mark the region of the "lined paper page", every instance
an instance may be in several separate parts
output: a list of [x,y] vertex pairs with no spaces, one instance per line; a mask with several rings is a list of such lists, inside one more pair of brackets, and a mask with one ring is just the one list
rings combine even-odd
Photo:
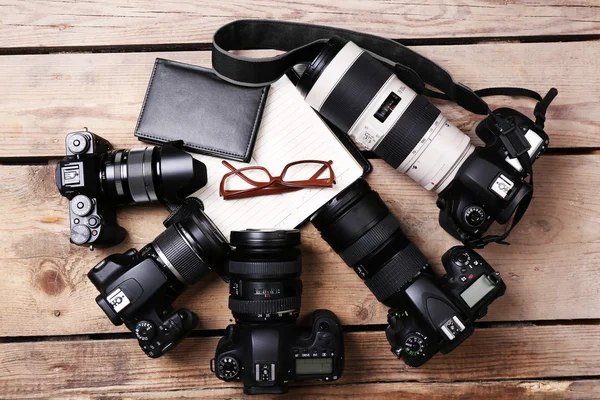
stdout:
[[219,187],[222,176],[231,171],[221,164],[221,159],[205,155],[193,154],[195,158],[205,163],[208,171],[208,182],[205,187],[193,194],[204,202],[206,213],[228,238],[232,230],[255,229],[291,229],[297,226],[338,193],[362,175],[362,168],[304,100],[286,76],[272,85],[269,91],[251,162],[249,164],[232,161],[227,161],[236,168],[242,168],[251,165],[259,165],[268,169],[272,176],[279,176],[286,164],[294,161],[311,159],[325,161],[332,160],[336,183],[330,188],[303,189],[295,192],[233,200],[224,200],[219,194]]

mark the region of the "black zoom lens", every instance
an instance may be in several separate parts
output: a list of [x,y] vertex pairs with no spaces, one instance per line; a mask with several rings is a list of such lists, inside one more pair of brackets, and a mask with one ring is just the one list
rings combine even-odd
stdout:
[[171,225],[153,241],[151,245],[161,260],[175,277],[185,285],[190,285],[198,282],[203,275],[211,269],[217,269],[223,261],[229,249],[228,243],[220,231],[202,210],[200,203],[190,199],[181,211],[183,215],[179,216],[178,220]]
[[182,150],[169,145],[162,146],[155,146],[108,152],[103,159],[101,172],[102,186],[106,194],[118,204],[127,203],[151,203],[160,201],[173,202],[185,198],[206,184],[207,178],[205,165]]
[[301,253],[297,246],[300,244],[300,232],[296,230],[246,230],[231,232],[231,241],[232,251],[229,258],[230,292],[229,307],[235,319],[245,321],[292,321],[296,319],[300,309],[301,302],[302,284],[299,278],[301,271]]
[[379,300],[383,302],[395,293],[403,289],[408,282],[427,265],[427,260],[414,244],[403,234],[399,222],[379,196],[363,179],[359,179],[319,210],[311,221],[319,231],[323,238],[362,279]]

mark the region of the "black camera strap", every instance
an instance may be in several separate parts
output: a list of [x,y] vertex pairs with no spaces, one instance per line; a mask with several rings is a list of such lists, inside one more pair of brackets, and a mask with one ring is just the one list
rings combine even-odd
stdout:
[[[443,67],[401,44],[394,41],[373,35],[340,28],[272,20],[236,20],[223,26],[216,31],[213,38],[212,61],[216,73],[222,78],[232,83],[244,86],[264,86],[276,81],[297,64],[311,62],[324,47],[325,43],[334,35],[353,42],[360,47],[370,52],[374,57],[387,64],[410,86],[417,92],[430,96],[443,95],[467,110],[484,116],[490,112],[486,102],[472,90],[463,84],[455,82],[450,74]],[[251,58],[231,53],[232,50],[256,50],[259,49],[273,49],[287,52],[276,56],[264,58]],[[425,88],[426,83],[441,92],[436,92]]]
[[[531,191],[521,200],[510,223],[502,235],[488,235],[481,238],[475,239],[465,242],[466,245],[472,248],[482,248],[489,243],[494,242],[506,245],[510,245],[505,240],[524,215],[533,197],[534,184],[533,179],[533,172],[531,159],[528,154],[529,147],[516,148],[513,145],[509,146],[505,146],[512,158],[517,158],[523,169],[523,179],[529,177],[529,183],[531,187]],[[556,89],[552,88],[543,98],[536,92],[528,89],[499,87],[479,90],[476,93],[483,97],[488,96],[503,95],[517,97],[517,96],[528,97],[538,100],[534,110],[534,114],[536,118],[534,126],[543,131],[545,122],[545,115],[548,107],[558,93]],[[517,139],[506,136],[511,134],[523,136],[520,130],[492,112],[491,115],[495,122],[495,127],[489,127],[502,139],[507,138],[503,143],[518,143]]]

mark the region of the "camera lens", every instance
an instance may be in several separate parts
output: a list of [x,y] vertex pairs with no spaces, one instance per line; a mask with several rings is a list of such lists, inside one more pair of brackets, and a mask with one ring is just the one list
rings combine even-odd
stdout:
[[171,225],[153,241],[151,245],[158,255],[160,259],[180,282],[186,285],[194,284],[210,269],[218,269],[223,262],[229,248],[227,241],[220,231],[203,211],[199,202],[188,201],[185,207],[187,214],[179,221]]
[[319,210],[313,217],[312,222],[319,231],[322,236],[347,264],[353,268],[379,300],[383,301],[404,288],[407,283],[427,265],[427,260],[414,244],[404,235],[396,218],[389,210],[378,194],[363,179],[359,179]]
[[101,174],[103,190],[117,203],[151,203],[159,201],[173,202],[177,200],[182,200],[205,185],[207,178],[205,165],[182,150],[169,145],[161,147],[148,147],[114,151],[107,153],[103,160]]
[[301,271],[301,254],[298,248],[300,241],[300,232],[296,230],[245,230],[231,232],[231,241],[232,251],[229,258],[230,292],[229,307],[236,319],[247,321],[291,321],[295,320],[300,309],[301,301],[302,284],[299,278]]
[[438,108],[398,79],[389,67],[353,43],[334,36],[326,45],[321,52],[306,69],[298,81],[297,88],[309,104],[330,122],[352,137],[367,150],[372,151],[393,167],[406,174],[425,188],[439,193],[448,186],[465,160],[473,151],[469,137],[447,121]]

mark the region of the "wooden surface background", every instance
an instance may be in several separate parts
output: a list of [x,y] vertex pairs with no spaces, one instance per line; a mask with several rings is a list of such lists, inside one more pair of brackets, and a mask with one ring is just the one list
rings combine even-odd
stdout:
[[[473,337],[449,355],[439,355],[420,369],[410,368],[392,357],[383,332],[386,310],[310,226],[303,229],[304,274],[303,314],[320,307],[334,310],[346,327],[347,363],[343,378],[334,384],[308,383],[292,387],[287,397],[334,398],[499,399],[600,399],[600,151],[600,4],[597,0],[561,1],[556,0],[334,1],[147,1],[0,0],[0,398],[243,398],[240,385],[221,383],[208,369],[220,332],[231,320],[227,305],[227,285],[209,276],[176,301],[200,314],[200,329],[167,356],[154,361],[145,357],[130,333],[111,324],[94,302],[96,291],[86,277],[87,270],[106,255],[146,244],[160,232],[166,212],[157,207],[126,207],[119,212],[119,222],[130,234],[125,244],[94,252],[68,244],[67,201],[57,193],[54,182],[55,163],[64,153],[64,134],[86,126],[121,148],[139,144],[132,134],[155,57],[160,57],[209,66],[211,35],[218,26],[236,18],[273,18],[345,27],[397,39],[446,67],[459,80],[476,89],[487,86],[522,85],[542,92],[555,85],[560,94],[548,113],[547,130],[551,137],[551,149],[536,165],[536,192],[529,212],[512,235],[510,247],[491,245],[480,253],[502,274],[509,286],[505,296],[492,305]],[[376,159],[369,181],[404,224],[405,231],[439,270],[441,254],[457,243],[438,226],[434,196]],[[448,104],[439,105],[445,114],[470,136],[479,119]],[[500,97],[489,100],[494,106],[511,105],[530,115],[533,102]]]

